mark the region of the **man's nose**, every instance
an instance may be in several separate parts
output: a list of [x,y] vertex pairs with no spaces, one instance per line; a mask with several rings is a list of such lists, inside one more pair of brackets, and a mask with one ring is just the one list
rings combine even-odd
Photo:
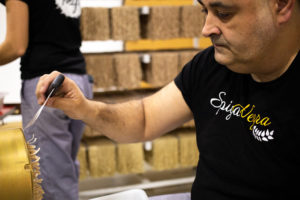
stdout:
[[221,32],[218,26],[217,21],[214,17],[209,14],[208,13],[205,19],[204,24],[202,31],[202,35],[205,37],[209,37],[213,35],[220,35],[221,33]]

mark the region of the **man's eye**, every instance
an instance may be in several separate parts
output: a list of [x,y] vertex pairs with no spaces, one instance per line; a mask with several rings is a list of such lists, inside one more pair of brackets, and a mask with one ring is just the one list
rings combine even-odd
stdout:
[[201,11],[203,13],[208,14],[208,10],[206,8],[202,8]]
[[216,16],[220,19],[224,20],[228,19],[233,15],[231,13],[227,12],[221,12],[217,11],[216,14]]

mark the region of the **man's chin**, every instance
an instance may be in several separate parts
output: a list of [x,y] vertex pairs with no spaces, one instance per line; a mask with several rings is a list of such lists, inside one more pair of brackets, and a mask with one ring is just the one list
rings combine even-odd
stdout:
[[246,74],[250,73],[248,69],[244,64],[240,63],[231,57],[223,54],[215,53],[215,55],[214,56],[216,61],[220,64],[225,66],[230,70],[234,72],[242,74]]
[[228,65],[232,64],[232,59],[228,56],[226,54],[215,52],[214,56],[216,61],[220,64],[224,65]]

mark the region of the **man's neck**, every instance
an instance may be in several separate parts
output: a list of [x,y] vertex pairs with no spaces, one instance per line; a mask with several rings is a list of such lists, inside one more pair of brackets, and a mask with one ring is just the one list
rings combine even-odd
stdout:
[[296,57],[299,51],[299,49],[296,51],[288,57],[282,60],[282,62],[270,62],[269,64],[277,65],[277,66],[273,68],[275,69],[273,72],[269,73],[252,73],[251,75],[254,81],[255,80],[257,82],[268,82],[276,79],[283,75],[289,68]]

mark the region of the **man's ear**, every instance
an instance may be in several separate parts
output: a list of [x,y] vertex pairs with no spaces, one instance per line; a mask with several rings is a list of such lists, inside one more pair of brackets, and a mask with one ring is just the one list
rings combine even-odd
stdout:
[[291,17],[295,4],[296,4],[295,0],[276,0],[276,10],[277,20],[279,24],[282,24],[287,22]]

